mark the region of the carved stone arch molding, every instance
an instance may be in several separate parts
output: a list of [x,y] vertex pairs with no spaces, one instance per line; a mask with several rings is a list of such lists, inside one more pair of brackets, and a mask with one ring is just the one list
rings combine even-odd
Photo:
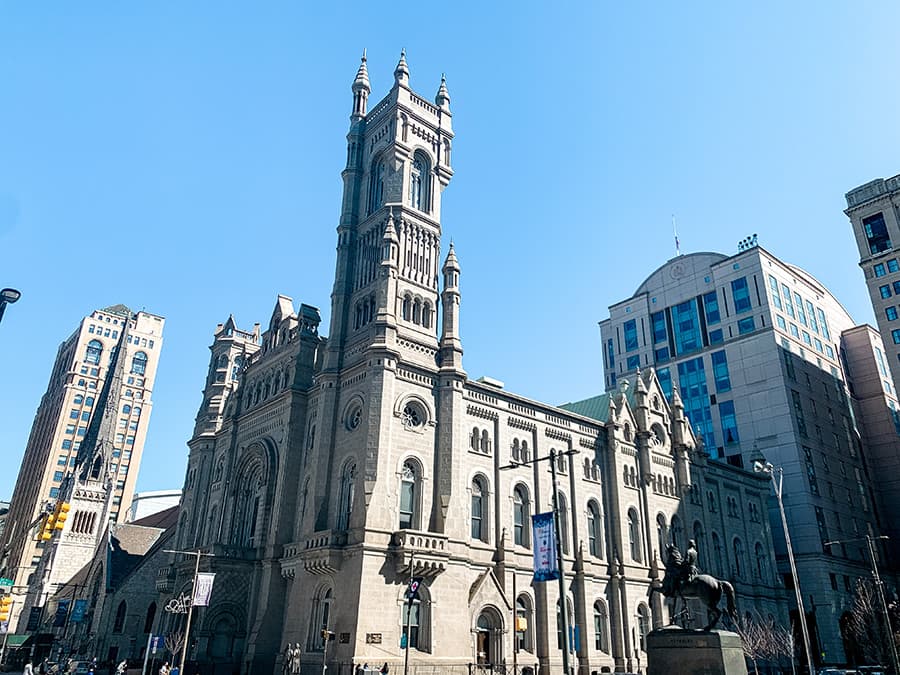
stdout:
[[348,431],[352,431],[359,427],[361,423],[363,411],[365,410],[365,399],[361,393],[354,393],[344,406],[341,415],[340,422]]
[[[395,401],[393,413],[399,418],[405,427],[413,430],[435,425],[435,414],[433,405],[422,396],[416,393],[409,393],[399,396]],[[410,418],[411,413],[418,412],[420,416],[418,420]]]

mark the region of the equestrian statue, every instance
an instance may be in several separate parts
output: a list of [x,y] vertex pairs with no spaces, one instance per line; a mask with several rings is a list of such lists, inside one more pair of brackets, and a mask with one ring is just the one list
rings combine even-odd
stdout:
[[707,607],[711,620],[703,630],[712,630],[717,624],[723,613],[718,606],[724,593],[727,605],[726,614],[732,619],[736,618],[735,593],[733,586],[727,581],[717,579],[711,575],[701,573],[698,567],[698,556],[695,540],[690,540],[684,557],[674,543],[666,546],[665,573],[661,588],[653,587],[653,591],[661,592],[664,597],[673,599],[673,617],[678,616],[674,611],[677,607],[678,598],[682,599],[682,607],[687,608],[686,599],[696,598]]

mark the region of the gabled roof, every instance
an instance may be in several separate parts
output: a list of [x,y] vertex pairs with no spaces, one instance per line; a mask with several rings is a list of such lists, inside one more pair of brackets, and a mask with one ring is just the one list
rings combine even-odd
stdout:
[[[606,423],[609,419],[610,397],[620,414],[622,407],[622,390],[623,384],[628,386],[623,397],[629,409],[633,409],[635,405],[635,400],[634,396],[636,388],[637,373],[619,379],[619,388],[584,400],[562,404],[559,408]],[[651,375],[652,371],[648,370],[641,376],[646,380]]]

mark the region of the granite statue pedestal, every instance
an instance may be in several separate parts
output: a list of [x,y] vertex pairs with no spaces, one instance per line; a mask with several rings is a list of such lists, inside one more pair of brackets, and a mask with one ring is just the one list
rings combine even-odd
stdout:
[[671,626],[654,630],[647,635],[646,641],[648,660],[647,675],[747,675],[746,663],[740,638],[736,633],[716,630],[710,631],[683,629],[676,626]]

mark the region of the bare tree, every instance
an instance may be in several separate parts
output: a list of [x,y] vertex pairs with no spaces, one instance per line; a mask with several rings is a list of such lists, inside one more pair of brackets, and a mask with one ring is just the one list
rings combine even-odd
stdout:
[[173,662],[177,657],[181,650],[184,644],[185,636],[183,632],[177,631],[179,632],[173,632],[168,634],[165,639],[165,647],[173,656]]
[[786,658],[791,660],[792,669],[794,665],[794,644],[792,632],[787,628],[778,624],[773,620],[765,620],[758,615],[754,616],[748,614],[743,617],[738,617],[734,622],[735,630],[741,638],[744,653],[753,665],[754,673],[758,675],[760,662],[779,662]]
[[[891,662],[890,647],[885,635],[891,634],[896,646],[900,646],[900,635],[890,627],[885,626],[884,615],[876,589],[870,580],[861,578],[857,580],[848,624],[851,633],[865,660],[874,664],[887,664]],[[888,606],[891,623],[895,626],[900,625],[900,609],[895,601]]]

